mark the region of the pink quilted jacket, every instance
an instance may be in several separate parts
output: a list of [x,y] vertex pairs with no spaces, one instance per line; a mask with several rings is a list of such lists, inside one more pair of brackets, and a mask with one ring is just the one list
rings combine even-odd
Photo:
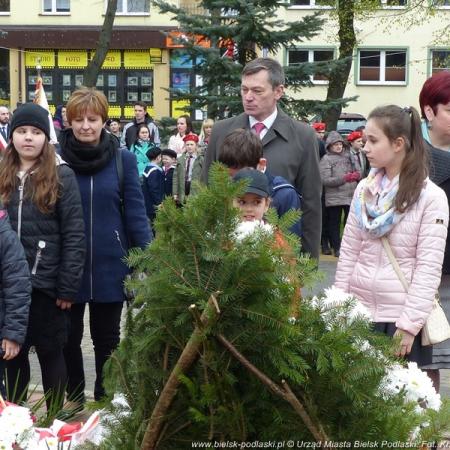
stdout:
[[[427,179],[420,197],[416,204],[409,208],[403,218],[387,236],[393,252],[409,284],[407,294],[390,262],[380,239],[373,239],[364,231],[359,228],[353,202],[343,236],[335,279],[335,286],[355,295],[371,312],[374,322],[395,322],[397,328],[407,331],[416,336],[424,324],[431,310],[434,297],[440,283],[442,262],[444,254],[449,216],[448,202],[445,193],[431,181]],[[354,199],[364,185],[364,179],[356,189]]]

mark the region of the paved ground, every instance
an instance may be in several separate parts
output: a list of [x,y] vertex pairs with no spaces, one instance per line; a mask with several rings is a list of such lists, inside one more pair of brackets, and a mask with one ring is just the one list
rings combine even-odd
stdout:
[[[82,344],[84,355],[84,360],[86,376],[87,394],[90,395],[93,389],[93,385],[95,377],[94,357],[92,349],[92,344],[89,336],[88,313],[86,313],[85,320],[85,331]],[[319,292],[324,288],[330,286],[334,278],[334,274],[336,266],[337,259],[331,256],[321,256],[320,268],[324,275],[324,279],[315,286],[313,290],[306,292],[309,294],[314,294]],[[441,394],[444,396],[450,397],[450,369],[441,371]],[[31,381],[32,385],[41,385],[41,380],[39,366],[35,355],[31,355],[32,369],[32,379]]]

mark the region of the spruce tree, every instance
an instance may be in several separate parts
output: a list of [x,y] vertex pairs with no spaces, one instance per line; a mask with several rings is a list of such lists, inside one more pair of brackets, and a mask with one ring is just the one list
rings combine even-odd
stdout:
[[[190,93],[170,88],[172,98],[189,100],[191,109],[207,109],[208,117],[221,118],[243,112],[239,93],[242,67],[257,56],[257,51],[265,51],[270,57],[285,47],[307,42],[321,31],[324,22],[319,13],[309,15],[298,21],[285,22],[277,18],[279,9],[288,6],[275,0],[202,0],[198,3],[204,12],[195,14],[164,0],[154,0],[163,13],[171,14],[178,23],[183,36],[180,40],[194,64],[194,72],[202,78],[203,86],[191,88]],[[316,73],[328,74],[342,63],[332,61],[324,63],[306,63],[293,67],[286,67],[287,82],[286,86],[295,93],[310,84],[310,76]],[[328,104],[318,101],[306,101],[286,95],[281,105],[294,117],[305,117],[312,112],[322,111],[342,101],[338,100]],[[209,43],[210,47],[199,45],[198,37]]]
[[392,359],[390,339],[372,332],[370,323],[358,316],[349,321],[351,302],[324,314],[320,299],[301,299],[297,286],[313,282],[316,276],[314,264],[306,257],[299,256],[297,238],[286,231],[296,218],[296,214],[289,213],[279,220],[273,211],[268,218],[275,232],[261,230],[241,239],[235,234],[240,215],[230,200],[243,190],[243,185],[230,182],[227,170],[218,164],[212,168],[210,187],[199,187],[199,193],[179,209],[171,199],[164,200],[156,220],[156,239],[144,250],[135,250],[128,260],[136,272],[147,274],[130,283],[137,291],[134,308],[129,311],[124,338],[108,364],[105,381],[109,395],[123,393],[131,409],[124,414],[120,407],[110,406],[117,419],[111,422],[112,433],[101,448],[178,450],[191,449],[193,441],[226,442],[285,441],[326,442],[376,441],[381,440],[407,442],[412,429],[427,420],[432,436],[436,436],[449,419],[448,405],[441,412],[419,417],[416,404],[404,402],[403,393],[386,398],[380,395],[380,384]]

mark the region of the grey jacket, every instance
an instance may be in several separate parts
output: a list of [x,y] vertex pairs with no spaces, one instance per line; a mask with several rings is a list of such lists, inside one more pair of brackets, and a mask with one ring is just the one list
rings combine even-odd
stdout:
[[320,161],[320,174],[325,192],[325,206],[351,205],[353,194],[358,183],[356,182],[345,182],[344,175],[357,170],[361,174],[361,169],[359,163],[355,157],[351,154],[349,150],[344,149],[341,153],[328,152]]
[[[272,175],[285,177],[298,191],[302,196],[302,221],[303,227],[302,250],[315,258],[319,257],[321,226],[321,194],[322,186],[320,180],[318,143],[314,130],[307,125],[291,118],[279,108],[278,113],[274,123],[262,140],[264,157],[267,161],[267,169]],[[249,128],[249,117],[244,113],[235,117],[218,122],[214,125],[205,155],[205,159],[202,176],[202,181],[207,182],[209,169],[212,163],[218,159],[220,148],[224,139],[229,133],[238,128]]]

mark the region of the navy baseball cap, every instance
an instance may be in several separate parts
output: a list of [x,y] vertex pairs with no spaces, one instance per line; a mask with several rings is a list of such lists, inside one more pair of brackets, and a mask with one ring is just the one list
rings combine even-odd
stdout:
[[270,196],[269,187],[267,176],[263,173],[255,169],[246,168],[240,170],[233,176],[233,180],[236,182],[244,180],[248,182],[248,185],[245,190],[245,193],[252,193],[262,197],[266,198]]

